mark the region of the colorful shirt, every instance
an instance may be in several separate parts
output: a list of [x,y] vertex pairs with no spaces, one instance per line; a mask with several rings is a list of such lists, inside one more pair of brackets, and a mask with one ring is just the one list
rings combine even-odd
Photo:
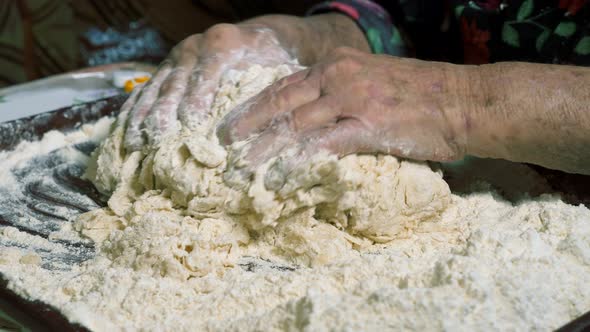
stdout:
[[450,61],[459,63],[478,64],[501,61],[522,61],[586,65],[590,65],[590,0],[450,0],[442,1],[420,0],[401,0],[379,1],[357,0],[326,1],[313,7],[307,13],[312,14],[329,11],[338,11],[354,19],[365,34],[373,52],[402,56],[414,56],[425,59]]

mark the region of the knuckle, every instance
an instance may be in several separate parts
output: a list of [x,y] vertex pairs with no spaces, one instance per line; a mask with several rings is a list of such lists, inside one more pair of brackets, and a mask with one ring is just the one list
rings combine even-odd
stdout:
[[211,26],[204,34],[205,42],[211,43],[212,42],[218,42],[229,38],[233,38],[240,34],[240,29],[236,25],[232,24],[225,23],[221,23]]
[[270,86],[273,88],[273,89],[277,91],[285,87],[291,83],[292,79],[290,75],[288,76],[286,76],[280,79]]
[[[153,78],[155,78],[159,75],[162,75],[163,72],[174,66],[175,62],[172,58],[174,54],[175,50],[180,46],[176,46],[171,50],[171,55],[166,58],[158,65],[157,70]],[[152,81],[153,80],[148,80],[148,83]]]
[[173,71],[168,76],[161,84],[159,90],[159,96],[165,96],[178,91],[183,90],[185,81],[186,81],[185,74],[183,70],[178,68]]
[[127,99],[123,104],[121,107],[121,111],[129,110],[133,108],[136,103],[140,93],[141,93],[142,88],[143,89],[147,87],[145,85],[141,87],[136,89],[133,89],[131,93]]
[[338,55],[332,62],[328,64],[325,70],[325,74],[330,76],[335,75],[341,74],[339,75],[346,74],[355,73],[362,69],[362,65],[361,61],[358,57],[350,55]]
[[347,55],[356,54],[356,50],[353,48],[345,46],[339,46],[334,49],[333,52],[336,55]]
[[229,113],[221,122],[219,126],[221,128],[225,131],[231,128],[239,129],[241,127],[242,117],[244,113],[244,109],[235,109],[235,110]]
[[354,80],[351,84],[352,89],[355,91],[367,91],[372,90],[373,84],[369,79],[365,78],[361,78]]
[[272,42],[276,41],[276,33],[273,29],[266,27],[256,27],[249,30],[252,34],[254,38],[266,41]]
[[364,98],[362,102],[363,109],[368,110],[370,111],[368,112],[375,112],[378,114],[383,113],[389,111],[388,108],[383,105],[380,101],[375,98]]
[[281,92],[276,92],[272,93],[271,98],[271,103],[274,109],[278,111],[283,110],[288,105],[289,101],[289,95],[286,90]]
[[[181,54],[185,52],[193,52],[197,47],[200,37],[198,34],[196,34],[187,37],[179,43],[172,49],[171,54],[172,58],[177,57]],[[168,63],[162,63],[165,64],[170,64]]]
[[347,55],[342,57],[338,60],[337,64],[340,70],[345,70],[350,72],[354,72],[358,71],[361,67],[362,65],[360,59],[359,59],[355,56],[351,55]]
[[289,114],[288,119],[288,125],[291,130],[296,133],[305,131],[307,129],[309,124],[305,113],[301,111],[294,111]]
[[288,135],[293,133],[297,133],[301,128],[301,124],[293,113],[291,112],[277,116],[273,122],[275,123],[273,127],[274,127],[277,132]]

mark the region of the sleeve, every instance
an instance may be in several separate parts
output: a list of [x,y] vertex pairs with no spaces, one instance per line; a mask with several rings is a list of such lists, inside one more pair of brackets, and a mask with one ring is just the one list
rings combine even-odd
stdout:
[[323,2],[312,7],[307,11],[307,15],[311,15],[329,12],[339,12],[352,18],[363,31],[374,54],[386,54],[403,57],[408,56],[410,52],[408,47],[401,37],[400,31],[394,24],[391,17],[387,11],[377,4],[368,0],[341,0],[337,1],[329,1]]
[[559,4],[559,8],[563,13],[561,17],[552,25],[548,28],[538,37],[538,43],[539,51],[546,61],[556,63],[590,66],[590,4],[585,0],[561,0]]
[[590,66],[590,0],[556,0],[550,3],[542,0],[516,0],[509,3],[489,0],[470,1],[466,0],[455,1],[454,13],[461,24],[465,62],[476,63],[468,61],[474,55],[480,54],[477,58],[481,59],[482,54],[492,62],[503,61],[526,61],[546,63],[583,65]]

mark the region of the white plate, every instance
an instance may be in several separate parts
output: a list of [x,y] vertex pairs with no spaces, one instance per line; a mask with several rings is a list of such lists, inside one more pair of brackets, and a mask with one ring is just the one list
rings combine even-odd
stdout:
[[61,108],[92,101],[120,94],[122,85],[126,79],[142,76],[151,76],[150,72],[156,67],[132,63],[124,63],[106,66],[89,68],[84,72],[69,73],[49,77],[13,86],[0,90],[0,123],[54,110]]

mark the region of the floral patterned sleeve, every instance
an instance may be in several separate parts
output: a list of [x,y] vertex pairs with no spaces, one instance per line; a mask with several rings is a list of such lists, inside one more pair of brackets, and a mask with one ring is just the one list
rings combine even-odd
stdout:
[[340,0],[338,1],[327,1],[316,5],[308,10],[307,15],[310,15],[332,11],[339,12],[348,16],[353,19],[364,32],[373,53],[380,54],[386,54],[398,56],[407,56],[409,52],[407,47],[401,37],[398,29],[393,23],[390,15],[382,7],[371,1],[367,0]]
[[590,65],[590,0],[555,0],[551,1],[539,0],[451,0],[452,6],[456,18],[460,24],[463,41],[464,63],[476,64],[501,61],[526,61],[563,64]]
[[[479,64],[502,61],[523,61],[583,65],[590,66],[590,0],[389,0],[397,5],[401,22],[392,22],[392,15],[371,0],[339,0],[320,3],[309,10],[308,15],[330,11],[340,12],[354,19],[365,34],[373,52],[401,56],[413,55],[426,59],[471,64]],[[399,30],[400,25],[404,29],[406,38],[413,41],[412,49],[404,43]]]

